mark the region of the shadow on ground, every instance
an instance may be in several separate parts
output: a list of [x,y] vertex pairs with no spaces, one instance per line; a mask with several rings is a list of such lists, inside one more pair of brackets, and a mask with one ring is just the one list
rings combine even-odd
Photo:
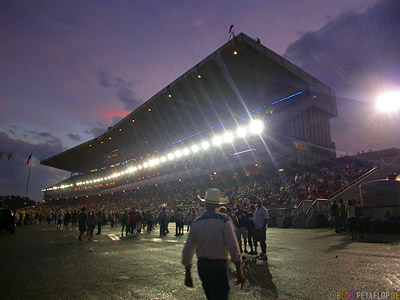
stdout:
[[258,260],[252,256],[251,258],[247,257],[244,261],[243,266],[243,271],[246,279],[251,285],[259,287],[263,297],[267,299],[278,299],[278,292],[276,287],[272,279],[272,275],[271,275],[267,261]]

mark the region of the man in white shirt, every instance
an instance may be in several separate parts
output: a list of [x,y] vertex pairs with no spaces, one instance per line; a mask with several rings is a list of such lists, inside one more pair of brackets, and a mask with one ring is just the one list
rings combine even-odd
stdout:
[[189,287],[193,287],[191,273],[192,261],[195,250],[198,258],[197,264],[200,279],[208,300],[224,300],[228,299],[229,291],[229,277],[228,264],[231,259],[236,265],[237,280],[236,284],[241,284],[242,289],[245,279],[241,268],[242,258],[236,237],[233,224],[225,214],[217,213],[216,210],[219,205],[228,203],[227,198],[221,198],[220,190],[213,188],[206,190],[205,199],[199,199],[206,203],[206,212],[194,221],[191,227],[182,255],[182,264],[186,267],[185,280],[185,285]]
[[269,218],[268,212],[266,208],[262,205],[262,201],[258,200],[257,204],[257,208],[254,214],[255,232],[256,241],[259,241],[260,243],[262,253],[260,254],[259,259],[264,260],[266,260],[267,256],[266,255],[266,239],[267,221]]

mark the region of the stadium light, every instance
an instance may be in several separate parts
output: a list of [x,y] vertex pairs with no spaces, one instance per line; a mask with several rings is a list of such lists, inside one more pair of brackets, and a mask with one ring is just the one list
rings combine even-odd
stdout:
[[166,160],[167,160],[165,156],[162,156],[160,159],[161,164],[162,163],[166,162]]
[[188,148],[184,148],[183,151],[183,153],[186,157],[186,155],[190,154],[190,150]]
[[142,165],[138,165],[138,169],[141,170],[143,168]]
[[249,125],[249,129],[251,133],[255,134],[259,134],[263,131],[264,127],[264,123],[260,120],[253,120]]
[[381,95],[377,98],[376,105],[377,109],[381,111],[382,112],[388,113],[395,112],[399,110],[400,110],[400,91],[391,91],[393,92],[388,92]]
[[236,132],[237,136],[241,138],[244,138],[246,136],[247,132],[247,130],[246,129],[242,127],[238,127],[237,131]]
[[218,146],[222,144],[222,140],[221,137],[217,136],[214,136],[212,140],[213,144],[216,146]]
[[175,157],[180,158],[182,155],[182,151],[180,150],[176,150],[175,153]]
[[154,160],[151,160],[148,162],[150,167],[154,166],[155,162],[154,164]]
[[137,166],[133,167],[133,171],[135,172],[139,169],[136,167]]
[[203,143],[202,141],[201,147],[205,150],[209,148],[209,143],[205,141]]
[[197,145],[193,145],[192,147],[192,151],[195,153],[197,153],[199,150],[199,146]]
[[169,153],[167,156],[167,157],[169,160],[173,160],[174,158],[174,154],[173,153]]
[[154,165],[156,165],[160,164],[160,160],[161,159],[157,158],[155,159],[154,160]]
[[231,143],[233,141],[234,137],[232,133],[230,132],[226,132],[224,135],[224,141],[228,143]]

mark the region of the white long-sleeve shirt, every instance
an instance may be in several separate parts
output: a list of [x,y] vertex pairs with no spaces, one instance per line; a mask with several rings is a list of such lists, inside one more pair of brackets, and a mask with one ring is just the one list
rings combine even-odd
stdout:
[[227,215],[215,212],[206,212],[195,220],[192,225],[182,254],[182,264],[190,268],[195,250],[197,257],[217,260],[232,260],[234,263],[242,261],[240,250],[234,229],[234,225],[229,219]]

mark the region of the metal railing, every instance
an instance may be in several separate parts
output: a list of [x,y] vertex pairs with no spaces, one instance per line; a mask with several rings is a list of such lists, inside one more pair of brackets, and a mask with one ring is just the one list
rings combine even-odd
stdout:
[[354,180],[340,189],[328,196],[328,199],[331,200],[335,199],[338,195],[353,187],[354,185],[359,183],[367,177],[368,177],[377,171],[382,169],[394,162],[398,159],[400,159],[400,155],[397,155],[384,164],[380,166],[375,167],[370,170]]

